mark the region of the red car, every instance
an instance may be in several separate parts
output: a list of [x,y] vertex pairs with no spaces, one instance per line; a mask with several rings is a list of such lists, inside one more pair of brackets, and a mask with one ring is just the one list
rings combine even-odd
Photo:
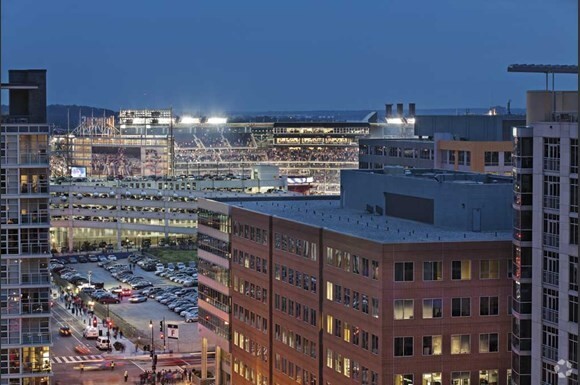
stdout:
[[98,299],[98,301],[99,303],[104,304],[112,304],[110,303],[116,304],[120,303],[120,302],[119,298],[110,296],[104,296]]

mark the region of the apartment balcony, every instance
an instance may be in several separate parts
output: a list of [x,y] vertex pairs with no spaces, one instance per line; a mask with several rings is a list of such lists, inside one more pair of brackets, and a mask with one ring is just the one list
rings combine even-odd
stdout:
[[558,324],[558,312],[559,311],[543,307],[545,308],[542,308],[542,320],[546,322],[549,322],[554,324]]
[[48,345],[52,344],[51,336],[51,332],[42,333],[44,332],[30,332],[28,333],[22,333],[21,345]]
[[543,161],[543,169],[544,171],[553,172],[559,172],[560,168],[560,159],[558,158],[544,158]]
[[552,285],[557,287],[559,284],[559,274],[557,273],[544,270],[543,273],[543,283],[546,284]]
[[542,358],[555,362],[559,361],[558,360],[558,349],[556,348],[550,347],[546,345],[542,345]]
[[561,199],[557,196],[544,196],[543,201],[543,205],[545,209],[558,210],[559,210],[560,200]]
[[50,157],[49,156],[46,149],[36,152],[24,153],[21,152],[19,158],[19,166],[25,166],[29,165],[32,166],[48,166]]
[[21,284],[26,286],[31,285],[50,285],[50,273],[46,272],[47,273],[25,273],[21,274]]
[[559,235],[557,234],[546,234],[546,232],[543,236],[543,245],[548,247],[557,248],[559,247]]
[[23,243],[25,244],[21,244],[21,253],[24,254],[49,254],[50,252],[50,245]]
[[39,316],[42,315],[51,315],[51,309],[50,302],[38,302],[36,303],[22,303],[21,308],[20,315],[26,316],[29,315]]

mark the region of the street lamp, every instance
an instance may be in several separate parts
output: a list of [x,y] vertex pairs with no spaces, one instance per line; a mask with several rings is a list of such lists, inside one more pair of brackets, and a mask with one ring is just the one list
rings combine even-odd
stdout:
[[151,346],[150,350],[152,354],[154,350],[154,339],[153,324],[151,319],[149,325],[151,332]]

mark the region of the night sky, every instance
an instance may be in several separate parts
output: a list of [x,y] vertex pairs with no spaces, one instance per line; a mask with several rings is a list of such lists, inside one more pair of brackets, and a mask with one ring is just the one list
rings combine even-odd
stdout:
[[[171,107],[183,111],[247,111],[332,109],[337,110],[382,109],[384,103],[416,102],[418,108],[486,107],[506,104],[511,98],[513,107],[525,107],[525,90],[544,88],[544,75],[507,73],[507,65],[515,63],[546,64],[578,64],[578,2],[574,0],[463,0],[255,1],[185,0],[163,1],[74,1],[64,0],[48,1],[6,0],[2,2],[1,52],[2,80],[6,82],[8,69],[44,68],[48,70],[48,103],[80,104],[117,109],[122,108]],[[577,89],[577,76],[563,75],[555,79],[557,89]]]

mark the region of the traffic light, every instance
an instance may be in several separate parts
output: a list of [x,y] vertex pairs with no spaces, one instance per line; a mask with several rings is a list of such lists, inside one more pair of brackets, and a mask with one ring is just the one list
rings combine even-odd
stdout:
[[163,321],[161,321],[159,322],[160,326],[160,330],[159,328],[160,332],[163,332]]

